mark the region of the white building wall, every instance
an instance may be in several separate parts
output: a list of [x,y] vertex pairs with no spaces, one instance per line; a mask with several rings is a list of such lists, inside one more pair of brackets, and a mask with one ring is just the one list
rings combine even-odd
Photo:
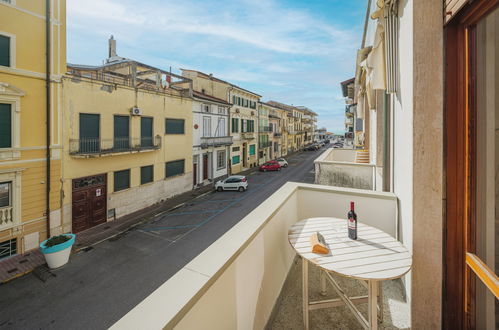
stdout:
[[[399,59],[404,59],[399,62],[399,76],[400,85],[397,94],[391,96],[393,125],[392,148],[393,169],[392,171],[393,179],[393,191],[399,199],[399,228],[398,230],[399,238],[412,254],[413,214],[413,97],[413,0],[402,0],[399,4],[399,14],[400,18],[399,25]],[[406,290],[409,302],[411,298],[411,272],[405,278]]]

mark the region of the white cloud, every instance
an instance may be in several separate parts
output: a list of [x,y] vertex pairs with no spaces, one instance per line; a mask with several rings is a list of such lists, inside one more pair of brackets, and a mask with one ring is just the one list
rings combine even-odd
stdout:
[[338,128],[343,126],[344,103],[339,94],[339,82],[349,78],[353,74],[355,50],[360,39],[360,27],[346,28],[319,17],[310,11],[296,9],[272,0],[207,1],[193,0],[174,1],[170,0],[72,0],[67,3],[68,16],[68,62],[91,64],[100,63],[107,55],[107,37],[113,33],[118,42],[118,54],[164,68],[172,66],[176,69],[184,67],[208,72],[264,95],[263,99],[273,98],[283,102],[309,106],[321,114],[328,126],[340,118],[341,122],[333,125]]

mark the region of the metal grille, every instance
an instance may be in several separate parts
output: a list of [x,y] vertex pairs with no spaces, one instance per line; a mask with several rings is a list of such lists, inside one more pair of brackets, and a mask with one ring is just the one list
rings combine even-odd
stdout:
[[17,240],[16,238],[6,241],[0,243],[0,259],[8,257],[16,254],[17,252]]

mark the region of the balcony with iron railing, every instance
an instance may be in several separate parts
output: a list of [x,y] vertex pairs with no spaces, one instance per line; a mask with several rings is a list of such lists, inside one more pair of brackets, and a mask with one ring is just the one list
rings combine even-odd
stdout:
[[271,147],[272,146],[272,142],[268,141],[262,141],[264,142],[259,142],[259,147],[260,149],[265,148]]
[[255,133],[253,132],[243,132],[241,133],[241,137],[242,139],[246,139],[250,140],[255,138]]
[[[288,241],[288,232],[291,226],[300,220],[315,217],[335,217],[345,219],[346,211],[351,201],[355,202],[357,215],[365,215],[361,221],[396,238],[397,227],[398,199],[393,193],[388,193],[288,182],[263,202],[216,241],[181,269],[110,328],[115,329],[161,328],[174,329],[303,329],[301,265]],[[382,316],[384,328],[410,328],[410,308],[404,297],[404,284],[400,279],[383,282]],[[346,307],[319,309],[310,306],[310,329],[354,329],[361,328]],[[361,281],[332,275],[336,281],[341,282],[348,296],[365,296],[367,290]],[[321,297],[319,274],[317,267],[310,267],[310,298]],[[330,290],[324,293],[331,306],[339,306],[338,299]],[[365,314],[367,309],[363,303],[358,303],[359,310]]]
[[69,144],[69,153],[74,157],[88,158],[105,156],[117,154],[130,153],[134,153],[152,151],[159,149],[161,146],[161,136],[157,135],[156,137],[146,137],[134,138],[126,137],[107,139],[92,138],[70,139]]
[[259,128],[259,132],[272,132],[272,127],[270,126],[260,126]]
[[201,148],[217,147],[224,146],[228,146],[233,144],[233,137],[231,136],[220,136],[218,137],[201,137]]

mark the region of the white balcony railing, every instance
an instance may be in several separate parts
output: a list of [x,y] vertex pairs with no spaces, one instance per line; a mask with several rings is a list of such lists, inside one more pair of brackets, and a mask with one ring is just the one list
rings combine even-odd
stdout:
[[13,207],[11,206],[6,206],[8,207],[4,207],[0,208],[0,230],[2,230],[10,227],[14,225],[13,211]]
[[231,136],[221,136],[219,137],[201,137],[201,146],[202,148],[215,147],[232,145],[233,143],[233,137]]
[[[345,218],[350,202],[354,200],[359,221],[378,228],[396,237],[397,227],[397,199],[394,194],[388,193],[288,182],[161,286],[112,326],[112,329],[162,328],[171,329],[263,329],[267,325],[294,260],[295,252],[288,243],[287,234],[291,225],[302,219],[327,216]],[[302,328],[302,324],[298,322],[292,328]]]

